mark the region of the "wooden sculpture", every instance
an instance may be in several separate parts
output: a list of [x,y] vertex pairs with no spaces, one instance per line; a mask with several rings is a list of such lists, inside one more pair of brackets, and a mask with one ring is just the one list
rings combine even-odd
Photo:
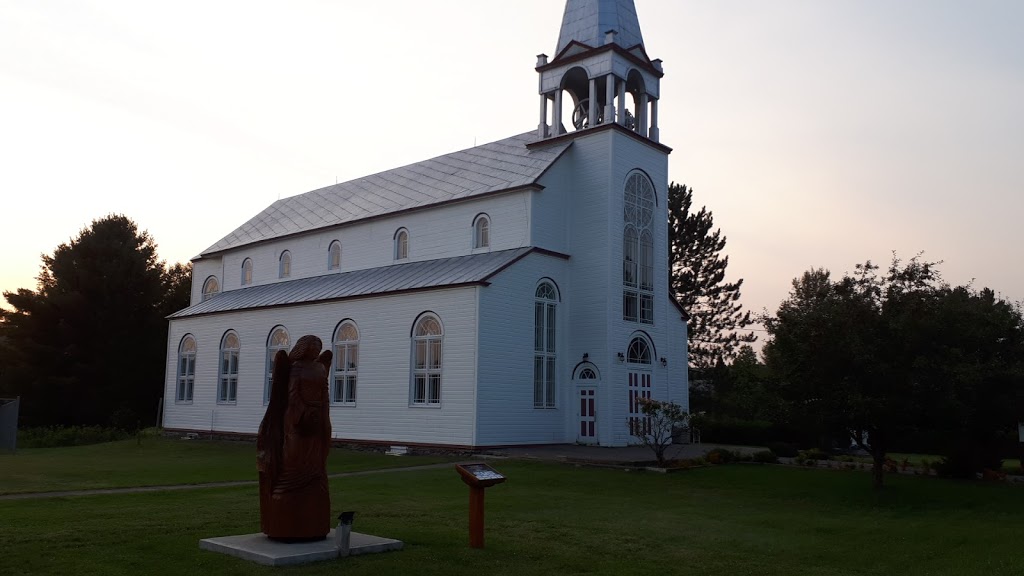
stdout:
[[271,539],[288,542],[321,540],[329,533],[331,517],[326,463],[331,441],[328,383],[327,375],[332,363],[332,354],[329,349],[320,354],[322,343],[316,336],[302,336],[289,354],[279,351],[275,357],[272,372],[270,400],[259,430],[257,442],[257,465],[259,476],[261,530]]

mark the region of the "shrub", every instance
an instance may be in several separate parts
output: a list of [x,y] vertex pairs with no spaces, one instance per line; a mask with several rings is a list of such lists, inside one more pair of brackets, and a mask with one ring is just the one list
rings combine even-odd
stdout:
[[822,450],[815,448],[814,448],[798,452],[798,456],[803,458],[805,460],[812,460],[816,461],[829,460],[832,458],[827,453]]
[[795,445],[783,442],[771,442],[767,444],[768,450],[772,452],[777,456],[790,458],[798,456],[799,452]]
[[112,428],[106,428],[98,426],[83,426],[79,427],[42,427],[22,429],[18,431],[18,446],[22,448],[46,448],[95,444],[123,440],[131,437],[130,433]]
[[707,453],[705,457],[708,462],[712,464],[725,464],[737,460],[737,455],[727,449],[719,448],[715,448]]
[[778,459],[776,455],[773,451],[769,450],[765,450],[763,451],[755,452],[752,456],[754,462],[765,463],[777,463]]

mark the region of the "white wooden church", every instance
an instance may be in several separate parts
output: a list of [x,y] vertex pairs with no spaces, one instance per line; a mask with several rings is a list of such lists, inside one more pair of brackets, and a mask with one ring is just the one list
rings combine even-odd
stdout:
[[273,355],[307,334],[316,335],[335,352],[330,388],[333,435],[341,441],[470,447],[576,442],[615,446],[633,443],[627,421],[637,414],[637,397],[652,397],[688,406],[686,314],[669,294],[666,193],[669,148],[659,142],[658,111],[662,62],[647,57],[633,0],[568,0],[554,57],[538,56],[539,122],[535,129],[506,139],[279,200],[195,257],[191,306],[170,316],[163,424],[169,430],[255,434],[267,406]]

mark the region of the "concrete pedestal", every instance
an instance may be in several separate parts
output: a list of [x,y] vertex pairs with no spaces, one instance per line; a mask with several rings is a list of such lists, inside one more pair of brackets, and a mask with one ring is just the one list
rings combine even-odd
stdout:
[[[335,540],[335,531],[331,530],[326,539],[321,541],[300,543],[284,543],[271,540],[261,533],[211,538],[200,540],[199,545],[201,549],[231,555],[264,565],[273,566],[297,565],[336,559],[339,555]],[[350,555],[377,553],[403,549],[402,541],[353,532],[351,532]]]

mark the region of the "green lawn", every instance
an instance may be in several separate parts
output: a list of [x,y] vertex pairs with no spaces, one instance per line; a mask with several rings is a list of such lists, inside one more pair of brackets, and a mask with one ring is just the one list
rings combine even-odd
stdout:
[[[146,437],[139,446],[135,440],[66,448],[24,449],[14,454],[0,453],[0,494],[141,486],[184,484],[226,481],[257,480],[255,444],[244,442],[189,441],[162,437]],[[376,453],[333,449],[328,462],[328,473],[334,473],[435,463],[448,460],[440,457],[407,456],[398,458]]]
[[256,487],[0,502],[0,574],[251,574],[442,575],[585,574],[788,575],[1019,575],[1024,573],[1024,492],[1021,487],[891,475],[883,493],[873,492],[866,473],[747,465],[701,468],[669,475],[499,460],[493,464],[510,480],[487,491],[487,549],[473,550],[467,547],[467,490],[453,470],[440,469],[335,479],[331,482],[333,511],[356,510],[356,530],[405,540],[405,551],[290,569],[274,570],[198,549],[199,538],[259,531]]

